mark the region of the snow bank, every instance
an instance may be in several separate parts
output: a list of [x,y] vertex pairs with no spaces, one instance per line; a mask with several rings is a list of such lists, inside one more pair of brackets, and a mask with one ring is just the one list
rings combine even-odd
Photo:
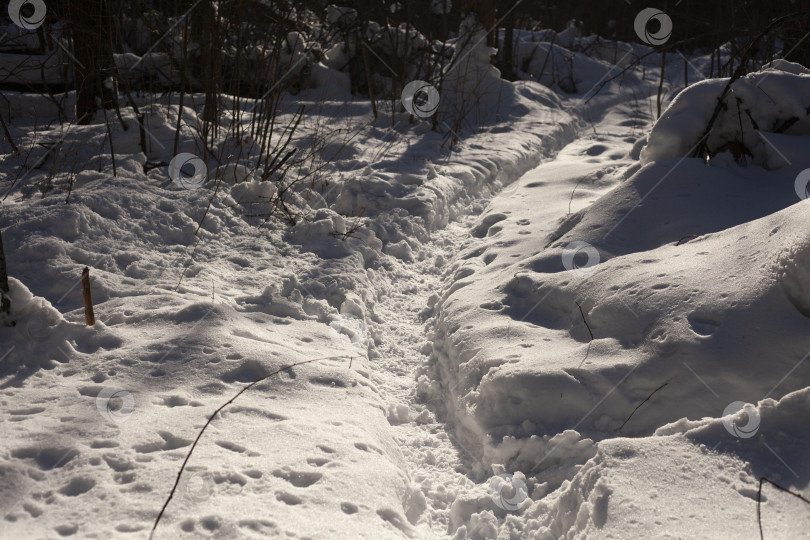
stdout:
[[600,83],[612,74],[617,74],[619,69],[598,59],[593,56],[571,51],[555,43],[539,42],[540,43],[519,42],[519,47],[516,52],[516,62],[519,67],[519,71],[524,77],[569,94],[584,94],[589,93]]
[[[810,163],[800,150],[809,138],[795,134],[767,135],[793,165],[776,172],[717,160],[663,158],[640,167],[632,158],[634,141],[626,115],[605,118],[590,141],[580,140],[562,151],[555,162],[538,166],[504,197],[497,197],[471,230],[472,236],[446,274],[448,280],[433,309],[434,352],[421,386],[424,400],[439,402],[461,445],[477,456],[479,480],[503,474],[525,479],[530,505],[502,514],[480,493],[459,498],[454,524],[457,530],[562,537],[659,534],[656,511],[666,516],[680,535],[724,531],[724,520],[739,520],[731,530],[744,537],[757,527],[751,510],[752,488],[761,470],[785,480],[791,471],[770,455],[764,442],[753,452],[741,452],[721,419],[730,403],[783,399],[786,419],[801,405],[791,392],[805,395],[810,366],[804,360],[810,347],[803,266],[809,242],[804,229],[810,207],[796,197],[792,178]],[[802,477],[806,461],[794,452],[805,436],[784,421],[773,420],[772,431],[763,432],[768,444]],[[722,501],[723,512],[712,511],[703,503],[687,504],[694,523],[675,510],[685,493],[695,492]],[[700,482],[718,469],[751,468],[745,479],[727,486]],[[712,441],[676,434],[680,428],[661,428],[672,423],[688,429],[712,425]],[[672,495],[650,504],[647,493],[669,491]],[[774,87],[787,88],[779,77],[806,77],[774,72]],[[694,439],[727,454],[717,455],[693,444]],[[635,521],[637,508],[647,517]]]

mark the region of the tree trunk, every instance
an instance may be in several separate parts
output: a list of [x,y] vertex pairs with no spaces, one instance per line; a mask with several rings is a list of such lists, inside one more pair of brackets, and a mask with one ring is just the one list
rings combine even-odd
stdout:
[[76,92],[76,115],[78,124],[90,124],[95,113],[101,106],[109,110],[117,106],[117,90],[114,75],[114,62],[112,54],[110,34],[112,23],[109,6],[109,0],[67,0],[66,5],[66,18],[68,30],[73,43],[73,63]]
[[505,28],[504,37],[503,49],[500,55],[501,61],[499,67],[502,74],[502,78],[514,82],[517,78],[515,74],[513,66],[514,62],[514,53],[513,49],[514,39],[515,14],[512,10],[504,19],[503,23]]
[[9,289],[6,260],[5,258],[2,239],[2,235],[0,232],[0,320],[4,315],[10,315],[10,301],[8,297]]
[[204,95],[202,139],[206,144],[209,136],[213,137],[218,134],[219,99],[220,88],[219,83],[219,63],[221,56],[218,49],[221,45],[217,30],[217,15],[212,0],[202,0],[191,13],[191,41],[197,43],[199,47],[192,62],[193,73],[200,81]]

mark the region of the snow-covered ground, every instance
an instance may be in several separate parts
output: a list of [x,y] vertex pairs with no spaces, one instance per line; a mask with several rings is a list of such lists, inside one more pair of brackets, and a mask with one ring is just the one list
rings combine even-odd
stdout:
[[[252,382],[279,369],[218,413],[197,443],[154,537],[425,538],[758,538],[757,499],[765,538],[810,538],[810,507],[766,481],[758,494],[761,476],[810,499],[807,423],[810,419],[810,207],[801,172],[810,167],[806,120],[776,134],[776,126],[810,106],[810,76],[787,62],[734,83],[752,121],[741,134],[752,150],[749,163],[739,164],[730,150],[710,160],[683,157],[696,143],[726,81],[708,81],[684,89],[653,129],[658,78],[627,75],[588,97],[619,68],[578,54],[572,95],[542,77],[546,57],[565,53],[550,43],[527,66],[542,81],[501,82],[481,50],[469,56],[481,102],[451,151],[452,130],[383,111],[375,122],[366,102],[320,101],[317,89],[287,100],[286,111],[302,103],[317,111],[301,126],[306,139],[323,119],[350,132],[329,165],[330,189],[294,195],[307,217],[293,226],[249,216],[275,188],[234,166],[216,172],[224,181],[185,191],[172,183],[164,166],[145,171],[146,162],[169,161],[177,112],[141,97],[152,155],[141,153],[138,130],[110,123],[116,157],[114,174],[103,117],[90,126],[58,126],[56,106],[48,98],[8,93],[12,136],[32,157],[15,157],[4,138],[0,222],[10,274],[13,327],[0,327],[0,537],[146,538],[197,436],[212,413]],[[82,268],[90,267],[97,323],[84,325],[80,279]],[[451,118],[469,81],[450,77],[439,118]],[[738,110],[720,116],[711,148],[730,142]],[[57,179],[76,175],[72,193],[38,191],[55,169]],[[684,74],[671,70],[666,92],[677,95]],[[188,105],[182,113],[193,126],[195,113]],[[189,135],[180,150],[196,152]],[[59,158],[46,153],[61,139]],[[18,175],[44,156],[43,166]]]

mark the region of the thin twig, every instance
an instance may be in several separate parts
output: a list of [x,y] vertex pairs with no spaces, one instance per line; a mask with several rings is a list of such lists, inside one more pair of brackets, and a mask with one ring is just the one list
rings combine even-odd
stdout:
[[577,183],[572,191],[569,201],[568,214],[569,216],[571,213],[571,207],[573,199],[574,194],[576,190],[580,184],[585,178],[586,177],[582,177]]
[[617,432],[621,430],[632,417],[639,408],[650,399],[653,395],[664,387],[668,385],[669,381],[667,381],[657,388],[650,393],[645,400],[640,403],[631,413],[621,426],[614,431],[618,431]]
[[757,518],[760,536],[761,540],[764,540],[764,536],[762,528],[761,517],[761,501],[762,485],[765,480],[775,487],[799,499],[808,504],[810,504],[810,500],[807,499],[800,494],[794,492],[778,484],[764,476],[760,477],[760,478],[757,496]]
[[[10,316],[10,312],[11,306],[9,296],[10,291],[7,272],[7,266],[4,251],[2,237],[2,233],[0,230],[0,317],[6,316]],[[13,325],[13,323],[7,323],[5,324]]]
[[150,540],[152,540],[156,529],[179,484],[183,472],[192,454],[204,432],[219,412],[234,401],[245,392],[257,384],[275,375],[294,367],[318,361],[334,359],[342,359],[349,358],[351,363],[352,356],[346,355],[340,355],[338,356],[322,357],[299,362],[285,366],[275,371],[263,376],[244,387],[235,395],[229,400],[217,409],[208,419],[202,428],[199,432],[183,462],[179,471],[177,477],[168,497],[163,505],[161,510],[157,517],[150,534]]
[[583,311],[580,304],[577,302],[575,302],[578,307],[582,317],[582,319],[588,330],[592,341],[594,338],[594,336],[588,323],[586,319],[585,318]]

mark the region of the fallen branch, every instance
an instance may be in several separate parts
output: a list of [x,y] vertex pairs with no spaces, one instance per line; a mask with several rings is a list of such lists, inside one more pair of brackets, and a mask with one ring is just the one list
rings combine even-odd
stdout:
[[757,496],[757,518],[760,536],[761,540],[764,540],[761,519],[761,497],[763,482],[766,481],[778,489],[787,493],[799,499],[808,504],[810,504],[810,500],[806,499],[800,494],[794,492],[778,484],[764,476],[760,477],[760,478]]
[[340,355],[338,356],[322,357],[299,362],[289,365],[283,367],[259,378],[243,388],[229,400],[214,411],[198,433],[185,458],[178,473],[177,477],[168,497],[162,507],[160,512],[157,517],[150,534],[150,540],[153,538],[155,531],[179,484],[183,472],[196,446],[207,428],[219,412],[234,401],[245,392],[257,384],[271,377],[294,367],[314,362],[333,359],[350,359],[350,368],[353,357],[348,355]]
[[653,395],[664,387],[668,385],[669,381],[667,381],[657,388],[650,393],[645,400],[640,403],[631,413],[621,426],[615,430],[617,432],[621,430],[632,417],[639,408],[645,403],[650,400]]

